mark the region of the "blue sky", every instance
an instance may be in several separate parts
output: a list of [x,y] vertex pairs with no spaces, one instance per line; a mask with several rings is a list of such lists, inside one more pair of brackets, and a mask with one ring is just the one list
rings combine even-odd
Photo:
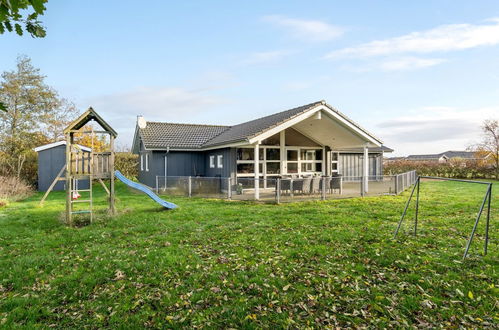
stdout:
[[499,1],[491,1],[215,1],[60,1],[50,0],[43,21],[47,29],[47,38],[39,39],[11,34],[0,35],[0,71],[14,69],[17,54],[27,54],[47,77],[47,82],[63,96],[75,102],[82,111],[91,105],[119,131],[121,145],[130,144],[137,114],[143,114],[147,120],[230,125],[322,99],[340,110],[384,140],[386,145],[397,150],[394,155],[462,149],[480,137],[479,124],[486,118],[499,118]]

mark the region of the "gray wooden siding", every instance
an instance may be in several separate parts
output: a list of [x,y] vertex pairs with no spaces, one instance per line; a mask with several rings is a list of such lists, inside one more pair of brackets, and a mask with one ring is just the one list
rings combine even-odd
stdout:
[[[167,154],[165,151],[141,151],[139,155],[144,155],[144,169],[141,171],[139,158],[139,182],[151,187],[155,187],[156,183],[156,176],[165,176],[165,156],[167,157],[166,174],[168,176],[206,176],[205,171],[204,152],[180,152],[172,151]],[[146,171],[145,164],[145,158],[147,154],[149,158],[148,171]]]
[[[205,176],[210,177],[214,177],[218,176],[225,177],[235,177],[236,150],[235,148],[225,148],[221,149],[218,149],[205,152],[205,160],[204,160],[206,172]],[[223,156],[223,168],[218,168],[217,158],[218,154]],[[210,168],[210,156],[215,156],[215,168]]]
[[[59,146],[55,147],[38,152],[38,191],[47,191],[50,186],[57,175],[66,162],[65,152],[67,147],[64,144]],[[78,189],[88,189],[89,187],[88,180],[78,180]],[[65,181],[60,181],[54,186],[53,190],[58,191],[65,190]],[[63,175],[66,174],[64,170]]]
[[[347,153],[339,153],[339,173],[344,176],[359,176],[359,177],[363,175],[363,154]],[[369,154],[369,176],[375,176],[382,175],[382,159],[381,154]]]

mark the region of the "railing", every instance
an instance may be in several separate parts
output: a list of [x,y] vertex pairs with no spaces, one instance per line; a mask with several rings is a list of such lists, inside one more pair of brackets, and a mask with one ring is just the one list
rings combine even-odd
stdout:
[[96,176],[98,176],[110,173],[110,162],[111,152],[93,152],[93,167],[91,172],[91,152],[76,151],[78,152],[70,152],[70,168],[71,174],[78,175],[87,175],[91,173]]
[[[218,177],[156,176],[156,191],[161,194],[215,198],[238,200],[256,200],[279,203],[284,202],[311,200],[323,200],[366,196],[395,195],[400,193],[416,182],[415,170],[397,175],[369,176],[366,185],[363,177],[320,176],[300,178],[265,178],[240,177],[236,178]],[[258,199],[255,190],[255,184],[258,184]]]

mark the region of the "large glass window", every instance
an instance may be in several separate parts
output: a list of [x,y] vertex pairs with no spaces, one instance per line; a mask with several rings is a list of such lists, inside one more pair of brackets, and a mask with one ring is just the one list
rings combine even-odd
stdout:
[[298,173],[298,163],[288,163],[287,166],[287,172],[290,173]]
[[254,174],[254,164],[250,163],[244,163],[242,164],[237,164],[237,173],[240,174]]
[[266,164],[266,174],[279,174],[280,172],[280,163],[278,162],[269,162],[267,163]]
[[298,151],[296,150],[287,150],[287,161],[298,161]]
[[238,148],[237,151],[237,160],[254,160],[254,149],[252,148]]
[[276,148],[267,148],[266,151],[266,159],[267,161],[272,160],[276,161],[280,160],[280,149]]

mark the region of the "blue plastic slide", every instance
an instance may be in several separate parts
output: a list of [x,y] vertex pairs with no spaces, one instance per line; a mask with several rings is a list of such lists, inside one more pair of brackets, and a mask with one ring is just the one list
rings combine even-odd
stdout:
[[122,182],[128,186],[132,188],[140,191],[148,195],[149,197],[162,206],[168,209],[174,209],[178,207],[177,205],[170,202],[165,201],[156,195],[152,190],[141,184],[130,180],[117,170],[115,172],[116,179],[117,178]]

